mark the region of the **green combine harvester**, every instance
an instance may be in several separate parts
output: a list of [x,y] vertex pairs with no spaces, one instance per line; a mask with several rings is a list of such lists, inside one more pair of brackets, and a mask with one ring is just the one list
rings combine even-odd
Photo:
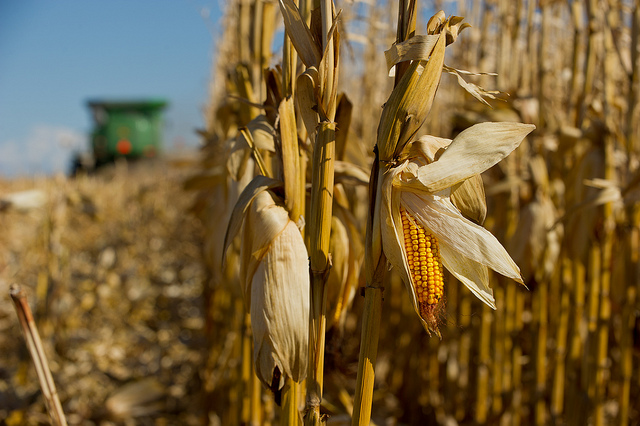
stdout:
[[76,173],[80,170],[92,170],[111,163],[120,158],[131,160],[137,160],[147,158],[156,158],[162,151],[163,110],[169,103],[161,99],[118,101],[91,100],[87,103],[92,113],[94,123],[90,138],[91,154],[83,156],[79,154],[73,159],[72,174]]

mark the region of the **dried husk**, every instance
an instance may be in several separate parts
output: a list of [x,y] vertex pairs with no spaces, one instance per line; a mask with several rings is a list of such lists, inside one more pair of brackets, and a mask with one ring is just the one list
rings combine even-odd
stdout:
[[[466,218],[480,225],[484,223],[487,211],[484,186],[481,176],[477,174],[456,184],[451,187],[451,200],[454,204]],[[451,139],[441,138],[430,135],[425,135],[407,145],[404,152],[400,155],[400,160],[410,157],[414,157],[418,155],[425,155],[430,163],[437,160],[445,151],[452,141]]]
[[472,177],[452,186],[451,191],[451,201],[466,218],[479,225],[483,224],[487,214],[487,210],[484,186],[481,175],[477,174]]
[[307,371],[309,296],[308,256],[302,236],[295,223],[290,220],[287,210],[276,202],[274,196],[267,189],[258,193],[250,204],[244,223],[242,239],[241,270],[245,303],[250,312],[254,346],[254,361],[256,373],[262,382],[273,390],[281,390],[287,376],[298,383],[305,379]]
[[[439,158],[439,160],[431,164],[420,173],[418,180],[431,192],[436,192],[449,187],[464,180],[469,174],[469,170],[476,170],[480,172],[488,169],[499,162],[509,154],[521,143],[525,136],[535,129],[534,125],[506,122],[482,123],[475,125],[459,134]],[[482,142],[489,136],[492,142],[490,146]],[[491,156],[484,155],[490,149]],[[455,166],[455,172],[451,173],[451,167]],[[483,158],[479,162],[478,158]]]
[[429,60],[420,74],[419,69],[422,61],[414,61],[391,94],[383,110],[378,131],[377,144],[380,161],[387,162],[397,156],[422,125],[431,107],[439,83],[444,61],[445,45],[445,37],[439,37],[438,41],[434,46]]
[[223,248],[222,259],[224,259],[225,254],[233,240],[240,230],[246,211],[256,196],[268,189],[274,189],[282,186],[282,182],[274,179],[259,175],[254,178],[245,188],[239,196],[231,214],[224,239]]

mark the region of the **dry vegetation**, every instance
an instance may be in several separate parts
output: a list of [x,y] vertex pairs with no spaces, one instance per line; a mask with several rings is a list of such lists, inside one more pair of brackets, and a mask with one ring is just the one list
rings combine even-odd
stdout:
[[[484,120],[532,123],[538,127],[509,157],[483,174],[488,214],[484,225],[504,244],[518,264],[528,290],[493,272],[490,277],[497,308],[494,312],[446,272],[440,325],[441,340],[425,333],[398,273],[384,273],[384,291],[371,287],[373,271],[366,260],[369,178],[383,105],[399,82],[387,76],[384,54],[401,35],[398,25],[411,29],[410,18],[397,23],[398,2],[338,2],[341,13],[336,27],[329,4],[313,15],[308,33],[286,6],[291,43],[278,31],[282,16],[278,1],[229,1],[213,77],[199,166],[192,166],[182,192],[184,173],[113,169],[108,177],[2,183],[2,191],[44,187],[49,199],[46,209],[30,214],[0,212],[0,285],[7,294],[9,282],[19,282],[32,289],[33,303],[69,423],[114,421],[224,424],[300,424],[304,412],[306,424],[319,424],[326,413],[328,424],[350,424],[355,400],[370,404],[359,380],[358,363],[363,317],[380,320],[372,329],[378,341],[371,418],[377,424],[631,425],[640,423],[640,299],[640,213],[638,206],[640,119],[640,9],[637,2],[616,0],[439,2],[426,4],[466,18],[470,24],[447,49],[444,65],[487,75],[443,75],[430,112],[419,132],[448,138]],[[269,295],[270,278],[246,278],[246,266],[270,252],[270,243],[254,249],[241,231],[251,217],[252,199],[247,194],[266,193],[300,227],[311,259],[310,324],[294,325],[309,328],[309,372],[302,386],[281,377],[291,359],[280,359],[274,381],[270,371],[254,373],[253,343],[266,341],[264,336],[252,336],[252,285]],[[9,303],[2,310],[0,397],[9,408],[0,407],[9,424],[44,421],[43,407]],[[427,34],[426,6],[421,3],[415,25],[416,34]],[[312,1],[299,0],[302,21],[311,18]],[[459,85],[488,99],[493,109],[468,95]],[[365,292],[382,294],[383,302],[361,297]],[[235,231],[225,239],[230,220]],[[196,225],[187,210],[201,220]],[[480,86],[503,93],[483,92]]]
[[39,209],[23,212],[10,208],[0,213],[0,289],[3,295],[0,313],[1,328],[0,339],[0,422],[7,425],[44,424],[48,422],[34,369],[20,332],[15,311],[8,297],[10,283],[20,283],[27,292],[69,424],[172,424],[199,424],[201,385],[199,371],[203,358],[202,269],[200,258],[201,231],[197,223],[187,212],[190,198],[180,194],[184,173],[159,164],[139,166],[129,170],[123,165],[96,175],[69,180],[63,177],[26,179],[0,182],[2,194],[33,188],[43,190],[47,202]]
[[[522,121],[538,127],[513,155],[484,174],[489,215],[485,224],[508,248],[520,267],[529,292],[505,279],[492,275],[497,311],[491,311],[448,275],[445,287],[446,310],[441,323],[442,341],[426,336],[397,276],[387,276],[381,312],[352,292],[365,282],[362,253],[368,201],[356,167],[370,168],[382,106],[395,84],[385,73],[383,51],[390,48],[396,36],[396,2],[342,2],[340,20],[340,64],[335,151],[334,220],[331,251],[339,291],[328,290],[323,410],[330,414],[329,422],[347,421],[352,405],[360,326],[364,311],[381,317],[372,416],[376,423],[532,424],[634,424],[640,421],[634,402],[639,395],[638,342],[638,217],[635,192],[638,181],[638,4],[621,1],[520,1],[452,2],[435,4],[473,24],[448,49],[445,65],[477,72],[497,72],[498,76],[461,76],[468,82],[504,93],[487,93],[507,100],[490,100],[493,109],[476,101],[458,86],[457,77],[445,75],[422,132],[447,137],[481,121]],[[219,47],[225,60],[217,64],[203,160],[204,176],[221,176],[227,199],[221,198],[218,180],[200,195],[231,205],[250,178],[236,181],[239,162],[229,163],[223,153],[246,147],[244,164],[252,165],[246,136],[237,137],[237,129],[247,126],[267,167],[266,174],[284,181],[284,204],[290,209],[287,185],[285,137],[280,122],[290,68],[286,61],[278,68],[265,68],[289,57],[290,45],[271,58],[271,49],[260,43],[261,35],[271,46],[275,4],[239,1],[229,5],[224,38]],[[295,91],[298,121],[299,164],[304,167],[314,154],[314,123],[322,122],[304,109],[323,86],[314,79],[313,60],[304,58],[305,44],[292,39],[302,59]],[[237,398],[253,386],[250,377],[230,370],[214,395],[228,395],[231,409],[222,415],[225,424],[272,420],[273,408]],[[213,313],[221,297],[228,307],[234,272],[219,270],[214,244],[218,221],[203,207],[201,214],[212,249],[209,259],[216,278],[210,281]],[[226,322],[226,333],[249,332],[238,317],[234,326]],[[418,15],[416,34],[426,34],[426,18]],[[335,211],[345,208],[353,222],[341,222]],[[258,122],[270,124],[267,136],[256,131]],[[311,160],[305,181],[315,188]],[[316,35],[322,18],[312,18],[311,33]],[[300,1],[301,14],[309,13],[311,2]],[[471,91],[482,92],[478,87],[459,82]],[[311,95],[309,84],[319,84]]]

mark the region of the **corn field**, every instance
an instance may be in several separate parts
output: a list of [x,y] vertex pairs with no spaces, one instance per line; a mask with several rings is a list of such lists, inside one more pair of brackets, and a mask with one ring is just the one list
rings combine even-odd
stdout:
[[[471,2],[344,2],[339,4],[245,1],[229,3],[214,73],[202,154],[202,172],[189,183],[200,190],[199,213],[205,227],[211,360],[240,358],[246,349],[238,336],[235,356],[219,345],[237,332],[247,337],[251,330],[239,309],[238,270],[248,264],[233,256],[233,243],[220,247],[229,218],[242,212],[234,206],[243,189],[259,174],[278,181],[270,187],[306,238],[311,263],[310,366],[304,389],[275,387],[302,407],[306,388],[305,425],[323,421],[311,416],[321,396],[320,413],[327,414],[329,424],[348,423],[355,409],[362,422],[356,369],[360,337],[378,339],[373,392],[368,404],[375,424],[635,424],[640,421],[637,403],[640,379],[637,366],[639,338],[638,270],[637,151],[639,133],[638,32],[640,16],[636,2],[612,1],[533,2],[524,0]],[[485,122],[526,122],[537,127],[509,157],[482,175],[487,203],[485,224],[509,250],[529,290],[497,274],[489,276],[497,310],[486,307],[446,272],[443,298],[447,305],[437,318],[442,338],[430,337],[416,319],[396,267],[383,276],[383,285],[372,287],[372,265],[367,263],[367,214],[371,207],[368,173],[379,154],[384,113],[401,78],[388,78],[384,52],[412,37],[427,33],[429,15],[438,10],[465,18],[472,28],[458,25],[448,35],[456,42],[447,47],[445,73],[428,115],[412,132],[451,138],[475,124]],[[259,424],[291,419],[286,401],[280,410],[249,373],[250,361],[244,359],[211,389],[211,411],[219,414],[223,424]],[[371,289],[380,291],[383,301],[379,305],[360,296]],[[362,330],[367,316],[378,316],[374,335]],[[418,60],[394,63],[397,77]],[[315,201],[320,184],[330,200]],[[220,267],[221,251],[227,251],[225,265]],[[322,55],[313,57],[313,41]],[[324,285],[315,276],[324,273]],[[279,25],[282,12],[285,31]]]
[[[69,424],[350,425],[640,425],[640,156],[640,4],[632,0],[512,1],[435,1],[229,0],[222,24],[198,157],[164,180],[131,189],[116,172],[114,191],[143,206],[110,233],[124,236],[90,250],[63,237],[77,209],[89,232],[100,234],[100,224],[92,215],[91,180],[53,184],[59,200],[40,222],[45,240],[14,229],[3,237],[3,260],[38,251],[31,268],[46,268],[39,275],[9,267],[0,278],[36,284],[45,337],[73,345],[75,325],[61,318],[64,308],[105,313],[104,321],[126,320],[131,328],[143,322],[141,350],[122,344],[117,335],[100,329],[102,345],[80,360],[56,347],[52,366]],[[146,265],[113,266],[139,248],[130,231],[139,222],[150,227],[144,241],[153,246]],[[21,424],[27,413],[40,412],[26,424],[45,422],[41,401],[22,412],[14,402],[3,424]],[[95,260],[95,283],[70,254],[76,249]],[[77,379],[101,389],[90,402],[71,386]],[[137,288],[131,284],[141,268],[154,279]],[[11,384],[25,387],[26,362],[22,363]],[[119,296],[127,307],[117,318],[108,317]],[[156,381],[138,380],[133,390],[116,384],[156,375]],[[158,320],[147,300],[164,304]],[[160,366],[153,367],[152,352],[162,351]],[[78,362],[73,372],[65,371],[65,359]],[[98,330],[74,338],[92,342]],[[101,377],[88,365],[103,362]],[[10,223],[11,215],[0,210],[0,220]],[[6,338],[0,347],[17,347]],[[107,341],[121,351],[108,351]]]

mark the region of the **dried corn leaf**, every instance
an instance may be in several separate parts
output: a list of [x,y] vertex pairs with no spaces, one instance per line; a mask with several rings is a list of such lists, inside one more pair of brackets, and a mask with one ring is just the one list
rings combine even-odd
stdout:
[[291,0],[279,0],[280,7],[284,20],[285,28],[295,48],[304,64],[308,67],[317,67],[321,60],[321,52],[312,35],[296,4]]
[[[343,305],[342,297],[347,280],[349,265],[349,248],[350,250],[349,237],[345,224],[335,215],[331,218],[331,238],[329,248],[332,258],[332,266],[329,272],[326,284],[327,298],[327,317],[328,321],[327,328],[332,327],[340,316]],[[338,207],[334,205],[334,211]]]
[[335,115],[337,96],[337,86],[339,67],[339,61],[340,35],[337,29],[337,16],[332,19],[332,25],[328,32],[326,45],[323,54],[322,59],[318,67],[320,78],[320,94],[322,101],[319,105],[318,112],[320,116],[320,120],[334,121]]
[[502,93],[499,91],[489,91],[484,89],[476,84],[465,81],[461,74],[472,75],[496,75],[489,73],[481,73],[481,74],[469,72],[469,71],[460,70],[447,66],[443,66],[443,70],[447,72],[456,76],[458,80],[459,85],[463,88],[474,97],[480,101],[488,106],[492,106],[484,98],[498,99],[495,95]]
[[[280,138],[281,142],[282,158],[285,194],[285,203],[288,211],[293,215],[299,195],[299,186],[300,180],[298,176],[299,168],[299,162],[298,141],[296,121],[294,107],[294,102],[292,97],[288,97],[281,102],[279,108]],[[295,216],[300,216],[301,212],[296,212]],[[296,221],[297,217],[292,217]]]
[[274,137],[275,131],[267,119],[266,115],[259,115],[250,121],[245,129],[241,129],[236,136],[236,138],[228,141],[226,145],[227,169],[229,173],[235,180],[239,180],[244,173],[251,155],[254,145],[256,149],[264,151],[275,152],[275,144]]
[[349,130],[351,122],[353,109],[353,103],[351,102],[346,94],[342,93],[338,96],[338,103],[336,111],[336,116],[335,120],[337,124],[336,133],[336,160],[343,160],[345,156],[348,138]]
[[427,30],[428,34],[440,33],[442,31],[442,27],[446,20],[446,13],[442,10],[440,10],[430,18],[427,24]]
[[[484,171],[496,164],[512,152],[521,142],[527,134],[534,130],[535,126],[526,124],[505,122],[497,123],[482,123],[475,125],[459,134],[436,162],[426,165],[420,172],[418,179],[430,192],[435,192],[449,187],[465,179],[473,170]],[[451,167],[455,167],[457,172],[451,173]],[[487,138],[491,138],[491,143],[487,143]]]
[[392,70],[395,65],[403,61],[422,60],[426,61],[430,56],[439,38],[439,34],[433,34],[431,35],[417,35],[403,42],[394,45],[388,50],[384,52],[386,61],[387,69],[389,72],[389,76],[392,76]]
[[317,110],[318,101],[317,94],[319,87],[319,75],[316,67],[310,67],[302,74],[297,79],[297,89],[295,93],[298,108],[310,140],[314,142],[319,120]]
[[460,33],[465,29],[472,26],[468,23],[463,23],[464,17],[453,16],[448,20],[445,32],[447,40],[447,45],[448,45],[456,41]]
[[249,122],[246,127],[251,134],[256,147],[261,150],[267,150],[265,151],[275,152],[275,148],[274,137],[275,131],[265,115],[259,115]]

